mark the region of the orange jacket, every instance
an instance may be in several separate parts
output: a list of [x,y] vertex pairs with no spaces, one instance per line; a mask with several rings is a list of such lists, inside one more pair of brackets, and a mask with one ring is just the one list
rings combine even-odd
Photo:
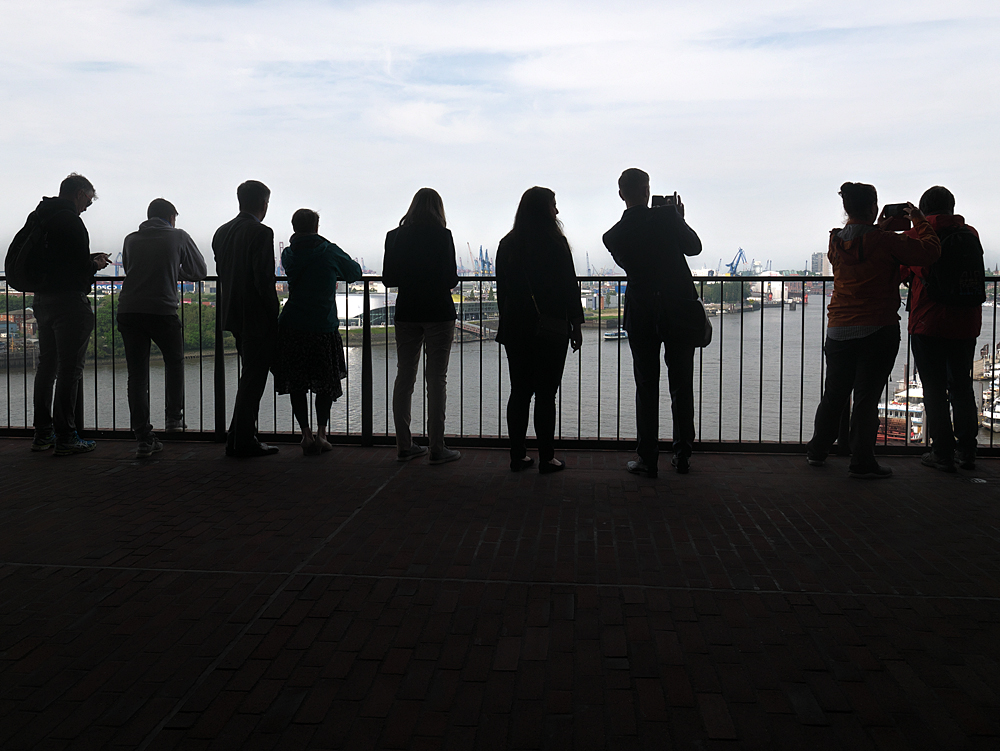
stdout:
[[828,327],[881,326],[896,324],[900,319],[898,312],[900,305],[900,265],[931,265],[940,255],[940,242],[930,223],[923,219],[917,221],[912,229],[914,237],[881,230],[873,225],[851,224],[831,231],[828,255],[834,270],[834,289],[828,309]]

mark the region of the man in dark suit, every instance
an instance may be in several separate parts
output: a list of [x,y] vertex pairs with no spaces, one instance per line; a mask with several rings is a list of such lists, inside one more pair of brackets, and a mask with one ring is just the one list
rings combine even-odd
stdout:
[[233,333],[242,362],[242,367],[226,449],[227,456],[252,457],[278,453],[278,448],[260,442],[257,436],[257,422],[259,407],[274,354],[280,308],[275,287],[274,235],[271,229],[261,223],[267,213],[270,191],[263,183],[251,180],[240,185],[237,190],[240,211],[237,217],[218,229],[212,241],[219,279],[218,308],[222,329]]
[[624,171],[619,180],[619,195],[627,205],[622,219],[602,237],[617,264],[628,274],[624,324],[632,353],[636,392],[638,460],[627,463],[629,473],[657,477],[659,413],[659,359],[661,342],[665,347],[664,358],[668,371],[673,427],[673,465],[679,473],[688,473],[694,438],[693,360],[695,341],[685,319],[691,307],[681,303],[696,301],[697,295],[685,257],[699,254],[702,248],[699,237],[684,221],[682,204],[649,207],[650,190],[648,173],[632,168]]

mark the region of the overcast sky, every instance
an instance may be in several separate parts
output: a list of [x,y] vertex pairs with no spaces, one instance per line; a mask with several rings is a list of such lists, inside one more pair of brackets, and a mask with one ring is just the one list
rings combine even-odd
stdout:
[[397,224],[415,190],[428,185],[440,191],[462,260],[469,266],[467,247],[493,249],[509,228],[521,193],[536,183],[554,189],[579,271],[613,265],[600,239],[623,210],[615,183],[622,169],[636,165],[651,173],[653,193],[679,191],[706,250],[690,266],[715,268],[739,249],[777,269],[801,269],[812,252],[825,251],[828,230],[844,221],[837,191],[845,179],[875,183],[882,202],[915,201],[928,186],[944,183],[957,195],[957,211],[981,231],[990,266],[1000,263],[1000,165],[997,134],[1000,112],[1000,2],[933,2],[659,1],[651,2],[395,2],[95,0],[88,2],[0,0],[0,206],[0,234],[10,239],[42,195],[54,195],[63,176],[76,170],[93,180],[100,198],[85,215],[94,250],[117,252],[153,197],[169,198],[210,262],[213,230],[236,214],[235,187],[248,177],[265,181],[273,191],[267,222],[287,241],[292,211],[305,206],[321,212],[321,233],[378,272],[385,232]]

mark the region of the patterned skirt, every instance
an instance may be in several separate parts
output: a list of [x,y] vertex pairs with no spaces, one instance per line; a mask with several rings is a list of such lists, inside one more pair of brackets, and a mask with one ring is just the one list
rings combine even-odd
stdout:
[[308,391],[329,396],[335,401],[344,394],[340,381],[347,376],[343,342],[338,331],[317,333],[290,329],[280,329],[278,337],[277,353],[273,369],[275,389],[280,395],[298,391]]

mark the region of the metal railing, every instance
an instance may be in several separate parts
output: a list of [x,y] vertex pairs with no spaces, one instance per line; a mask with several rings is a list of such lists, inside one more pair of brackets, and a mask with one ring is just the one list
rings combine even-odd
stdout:
[[[813,414],[823,391],[827,296],[832,290],[832,277],[698,277],[695,282],[713,315],[714,343],[695,354],[696,431],[701,448],[770,452],[799,451],[811,435]],[[634,385],[627,339],[617,338],[623,322],[624,277],[580,276],[578,282],[587,307],[583,349],[568,355],[558,402],[557,440],[564,447],[625,448],[635,444]],[[505,405],[509,387],[502,349],[493,339],[497,321],[493,276],[463,277],[457,290],[457,330],[449,370],[448,419],[449,444],[505,446]],[[392,335],[392,295],[372,291],[380,276],[367,276],[358,293],[341,292],[336,296],[341,320],[361,324],[341,327],[348,369],[343,399],[334,404],[330,427],[332,441],[376,446],[395,443],[390,409],[396,352]],[[185,332],[187,440],[223,440],[240,369],[233,339],[219,329],[214,306],[214,276],[203,283],[181,285],[181,317]],[[114,323],[121,277],[97,277],[91,299],[97,323],[90,339],[77,422],[92,437],[130,437],[124,350]],[[37,351],[30,338],[30,298],[4,288],[5,320],[0,321],[0,373],[0,435],[31,435],[32,378]],[[998,278],[990,276],[980,346],[991,358],[982,363],[990,378],[979,383],[980,400],[996,390]],[[288,400],[270,390],[261,402],[260,431],[265,440],[286,439],[296,430]],[[913,371],[903,311],[904,342],[885,394],[893,394],[895,381],[908,381]],[[151,411],[155,427],[162,402],[162,366],[154,349],[151,359]],[[926,450],[908,428],[898,441],[885,429],[879,443],[904,452]],[[661,439],[668,440],[671,433],[667,375],[663,368],[660,407]],[[423,431],[425,410],[421,367],[413,399],[413,433]],[[979,441],[985,453],[1000,452],[1000,437],[983,430]]]

